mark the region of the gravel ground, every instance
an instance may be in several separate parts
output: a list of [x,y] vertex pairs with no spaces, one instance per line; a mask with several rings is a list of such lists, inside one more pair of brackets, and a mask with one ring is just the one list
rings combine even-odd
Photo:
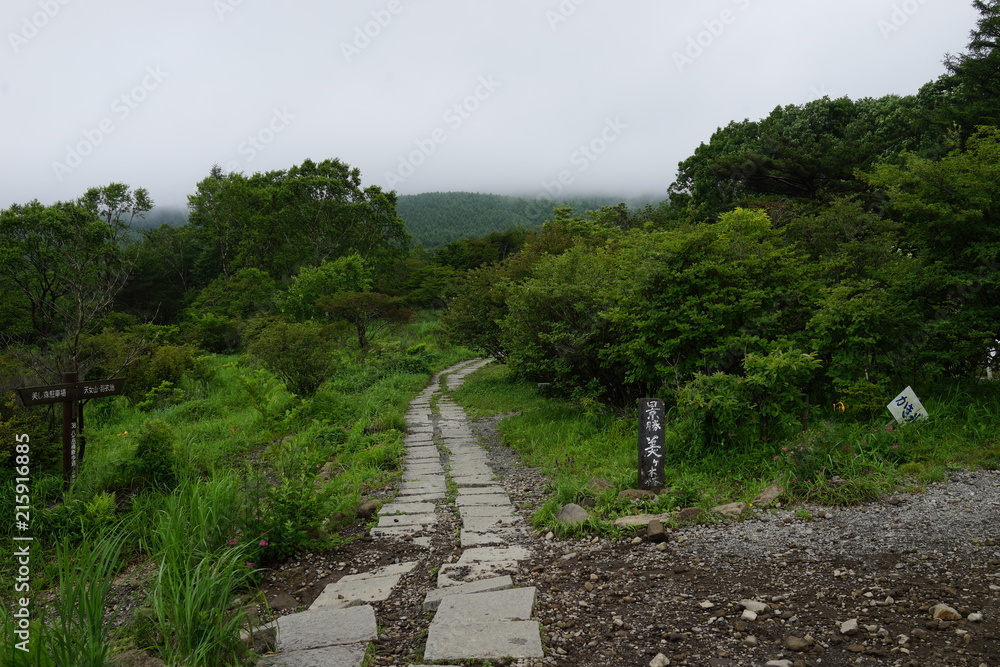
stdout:
[[[560,540],[529,531],[523,541],[535,554],[514,576],[516,585],[537,587],[535,617],[542,622],[546,659],[493,661],[493,665],[535,666],[768,665],[795,667],[803,665],[1000,665],[1000,472],[962,470],[946,482],[930,485],[921,493],[901,493],[877,503],[851,508],[806,507],[812,519],[804,521],[792,508],[758,510],[748,519],[670,529],[667,542],[657,545],[643,539]],[[311,602],[326,585],[347,574],[394,562],[420,560],[420,566],[404,578],[387,601],[375,604],[381,631],[372,665],[419,665],[430,617],[420,609],[425,592],[434,587],[437,567],[460,556],[455,537],[458,515],[447,509],[428,550],[406,542],[387,543],[363,537],[339,549],[303,556],[268,576],[262,586],[275,607],[287,613]],[[499,442],[490,419],[475,424],[512,501],[527,517],[544,499],[545,477],[521,464],[514,453]],[[931,609],[942,602],[962,617],[955,620],[934,620]]]

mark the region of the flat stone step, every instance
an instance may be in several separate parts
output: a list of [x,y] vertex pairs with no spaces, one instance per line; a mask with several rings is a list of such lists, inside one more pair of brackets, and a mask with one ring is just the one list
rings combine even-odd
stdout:
[[366,602],[382,601],[388,598],[395,586],[397,586],[401,577],[414,569],[420,563],[413,561],[405,563],[389,565],[369,572],[343,576],[339,581],[327,585],[310,607],[310,610],[326,607],[333,608],[344,608]]
[[477,495],[463,495],[456,497],[455,501],[457,506],[471,506],[475,505],[484,506],[505,506],[512,507],[509,497],[505,494],[479,494]]
[[269,655],[257,663],[259,667],[265,667],[275,665],[283,667],[361,667],[367,651],[368,643],[361,643],[317,648],[297,651],[276,655]]
[[476,593],[489,592],[513,588],[513,582],[509,574],[504,576],[485,579],[469,583],[434,589],[428,592],[422,605],[423,611],[432,611],[437,609],[442,599],[452,595],[465,595]]
[[539,623],[535,621],[500,621],[476,624],[465,623],[458,625],[443,624],[438,626],[432,625],[429,631],[424,656],[427,660],[497,659],[506,657],[517,658],[529,658],[544,657],[541,641]]
[[423,526],[435,525],[438,521],[438,515],[434,513],[427,513],[425,514],[408,514],[380,516],[377,528],[408,526],[416,525]]
[[535,587],[527,587],[449,596],[442,599],[431,625],[432,630],[435,624],[444,623],[450,624],[495,622],[500,621],[522,621],[531,619],[536,593]]
[[487,532],[507,529],[515,527],[520,520],[515,518],[508,517],[488,516],[468,516],[463,517],[462,528],[472,532]]
[[395,501],[385,505],[378,511],[380,516],[390,515],[399,512],[406,514],[423,514],[435,512],[437,506],[433,503],[425,502],[411,502]]
[[285,653],[332,646],[364,643],[377,638],[377,628],[373,606],[368,605],[339,609],[323,608],[280,617],[264,627],[270,627],[277,624],[277,647],[279,652]]
[[424,492],[404,493],[401,489],[395,501],[416,502],[425,502],[437,500],[443,500],[445,497],[445,493],[440,491],[430,492]]
[[458,508],[460,515],[463,519],[467,517],[492,517],[508,519],[512,522],[516,519],[521,522],[521,517],[515,513],[512,506],[472,505],[464,505]]

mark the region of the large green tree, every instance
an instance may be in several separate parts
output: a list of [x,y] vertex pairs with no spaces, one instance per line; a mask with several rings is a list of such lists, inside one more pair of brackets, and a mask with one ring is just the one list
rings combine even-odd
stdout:
[[195,234],[210,250],[207,263],[214,266],[219,273],[229,276],[244,268],[261,269],[277,279],[293,275],[303,266],[317,266],[327,260],[358,253],[374,264],[386,263],[404,254],[410,242],[403,223],[396,213],[396,194],[384,192],[377,186],[361,187],[360,171],[334,159],[318,163],[308,160],[289,169],[246,176],[240,173],[226,174],[216,165],[207,178],[198,184],[196,194],[189,197],[190,224]]
[[974,0],[973,5],[980,13],[976,28],[971,32],[967,51],[957,55],[947,55],[944,61],[949,73],[943,80],[943,87],[949,94],[948,114],[959,126],[963,145],[968,138],[974,134],[976,127],[981,125],[1000,126],[1000,24],[1000,0]]
[[[79,199],[45,206],[36,200],[26,205],[15,205],[0,213],[0,274],[5,284],[13,288],[4,298],[22,304],[32,331],[19,342],[38,348],[42,353],[36,359],[46,364],[51,376],[67,370],[81,370],[83,338],[101,326],[134,266],[137,249],[132,232],[133,223],[153,206],[147,191],[141,188],[133,190],[125,184],[113,183],[108,186],[90,189]],[[57,360],[45,355],[57,353]]]

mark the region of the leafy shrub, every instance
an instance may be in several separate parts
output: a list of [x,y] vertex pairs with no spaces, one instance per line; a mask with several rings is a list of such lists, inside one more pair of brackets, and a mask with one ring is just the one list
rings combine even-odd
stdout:
[[137,409],[144,412],[163,407],[180,404],[184,398],[184,391],[178,388],[174,387],[173,383],[165,380],[159,386],[155,387],[147,392],[142,401],[136,404]]
[[284,381],[288,389],[294,393],[302,395],[312,395],[334,372],[340,362],[340,355],[334,350],[328,335],[329,329],[317,323],[292,323],[281,321],[274,321],[260,329],[247,345],[247,353]]
[[219,353],[230,353],[239,347],[241,343],[241,331],[239,321],[212,313],[204,313],[192,317],[191,321],[186,325],[184,335],[186,339],[208,352]]
[[326,261],[315,267],[303,267],[295,277],[288,289],[278,300],[278,307],[282,313],[298,321],[326,319],[325,312],[315,305],[321,297],[328,297],[342,291],[361,292],[371,289],[372,282],[371,271],[365,264],[361,256],[356,253],[348,256]]
[[699,456],[706,448],[728,450],[753,447],[759,443],[778,441],[801,429],[803,411],[806,406],[804,389],[821,365],[813,355],[792,349],[785,350],[775,349],[766,355],[748,354],[744,361],[744,372],[742,376],[720,373],[709,375],[698,374],[677,393],[678,431],[689,455]]
[[145,421],[136,431],[137,446],[135,456],[135,474],[149,486],[170,488],[174,485],[176,477],[176,466],[174,449],[176,442],[176,436],[172,426],[161,420],[153,420]]

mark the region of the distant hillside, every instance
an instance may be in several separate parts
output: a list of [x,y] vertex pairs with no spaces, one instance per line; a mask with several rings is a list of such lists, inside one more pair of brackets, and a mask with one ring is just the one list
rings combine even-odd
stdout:
[[140,229],[153,228],[158,227],[163,224],[167,224],[171,226],[177,227],[185,225],[188,219],[188,209],[175,206],[157,206],[145,214],[141,220],[136,220],[135,226]]
[[398,196],[397,212],[404,221],[414,243],[432,249],[459,239],[485,235],[520,225],[533,229],[550,217],[555,206],[568,205],[579,213],[625,202],[634,209],[658,201],[651,198],[595,197],[544,202],[522,197],[462,192],[447,192]]

